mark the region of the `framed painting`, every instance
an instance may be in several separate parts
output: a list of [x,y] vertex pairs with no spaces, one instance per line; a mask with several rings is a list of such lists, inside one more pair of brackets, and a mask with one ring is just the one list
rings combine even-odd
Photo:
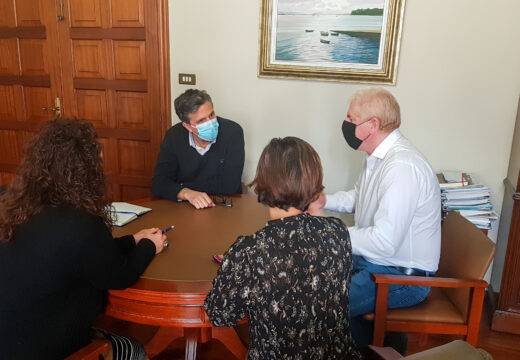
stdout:
[[397,72],[398,57],[405,0],[262,0],[260,51],[258,77],[268,77],[395,84]]

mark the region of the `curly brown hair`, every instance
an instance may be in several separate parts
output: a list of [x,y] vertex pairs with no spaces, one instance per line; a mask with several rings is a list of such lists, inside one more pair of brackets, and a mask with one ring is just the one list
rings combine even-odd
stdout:
[[93,125],[83,120],[64,118],[58,118],[46,123],[32,141],[27,146],[25,155],[18,169],[15,177],[9,185],[5,194],[0,197],[0,240],[10,241],[17,226],[26,222],[34,215],[38,214],[46,207],[53,207],[67,205],[84,210],[93,215],[101,217],[108,226],[112,227],[112,220],[106,206],[108,202],[105,193],[105,183],[101,155],[101,147],[98,141],[98,137]]

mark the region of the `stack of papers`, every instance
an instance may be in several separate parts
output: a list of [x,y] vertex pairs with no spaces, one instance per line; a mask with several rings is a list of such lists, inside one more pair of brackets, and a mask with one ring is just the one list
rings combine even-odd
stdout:
[[110,209],[112,216],[114,226],[123,226],[136,219],[141,215],[146,213],[152,210],[152,209],[128,203],[124,202],[111,202]]
[[442,182],[440,179],[440,185],[441,189],[446,188],[451,188],[470,185],[471,183],[471,177],[467,173],[452,171],[443,171],[442,174]]
[[441,188],[441,200],[444,211],[458,211],[459,213],[478,227],[484,229],[491,229],[492,220],[493,221],[497,219],[497,215],[493,211],[493,206],[490,201],[490,196],[489,187],[482,185],[469,185],[465,186],[460,186],[444,188]]

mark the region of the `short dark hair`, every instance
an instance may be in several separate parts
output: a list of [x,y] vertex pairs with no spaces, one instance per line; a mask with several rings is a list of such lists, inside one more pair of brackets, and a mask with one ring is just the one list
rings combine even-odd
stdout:
[[254,180],[250,183],[258,197],[258,201],[270,207],[276,207],[286,210],[290,207],[294,207],[302,211],[306,211],[309,205],[318,198],[323,189],[323,175],[321,162],[319,156],[310,144],[296,137],[286,137],[282,138],[273,138],[264,149],[260,157]]
[[174,100],[174,105],[175,111],[181,121],[189,124],[189,114],[196,112],[200,106],[207,102],[209,102],[213,105],[210,95],[206,91],[202,90],[194,89],[188,89]]

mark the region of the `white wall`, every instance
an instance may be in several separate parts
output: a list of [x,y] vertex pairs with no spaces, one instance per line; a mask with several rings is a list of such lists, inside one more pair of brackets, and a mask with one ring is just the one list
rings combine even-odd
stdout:
[[[500,210],[503,190],[502,181],[507,174],[518,97],[520,90],[520,20],[520,0],[444,0],[430,1],[408,0],[406,5],[396,86],[387,86],[401,104],[402,118],[401,131],[428,157],[435,171],[457,169],[471,173],[476,180],[491,187],[493,204]],[[170,0],[171,79],[176,81],[178,72],[197,74],[197,88],[205,89],[211,94],[218,115],[238,121],[245,130],[246,160],[243,181],[252,179],[261,150],[272,137],[297,136],[309,141],[320,154],[324,166],[326,191],[331,192],[352,187],[361,169],[363,154],[350,150],[343,139],[340,128],[346,113],[349,97],[364,84],[257,78],[259,48],[260,0]],[[172,100],[189,87],[172,83]],[[490,236],[496,239],[496,229]]]

